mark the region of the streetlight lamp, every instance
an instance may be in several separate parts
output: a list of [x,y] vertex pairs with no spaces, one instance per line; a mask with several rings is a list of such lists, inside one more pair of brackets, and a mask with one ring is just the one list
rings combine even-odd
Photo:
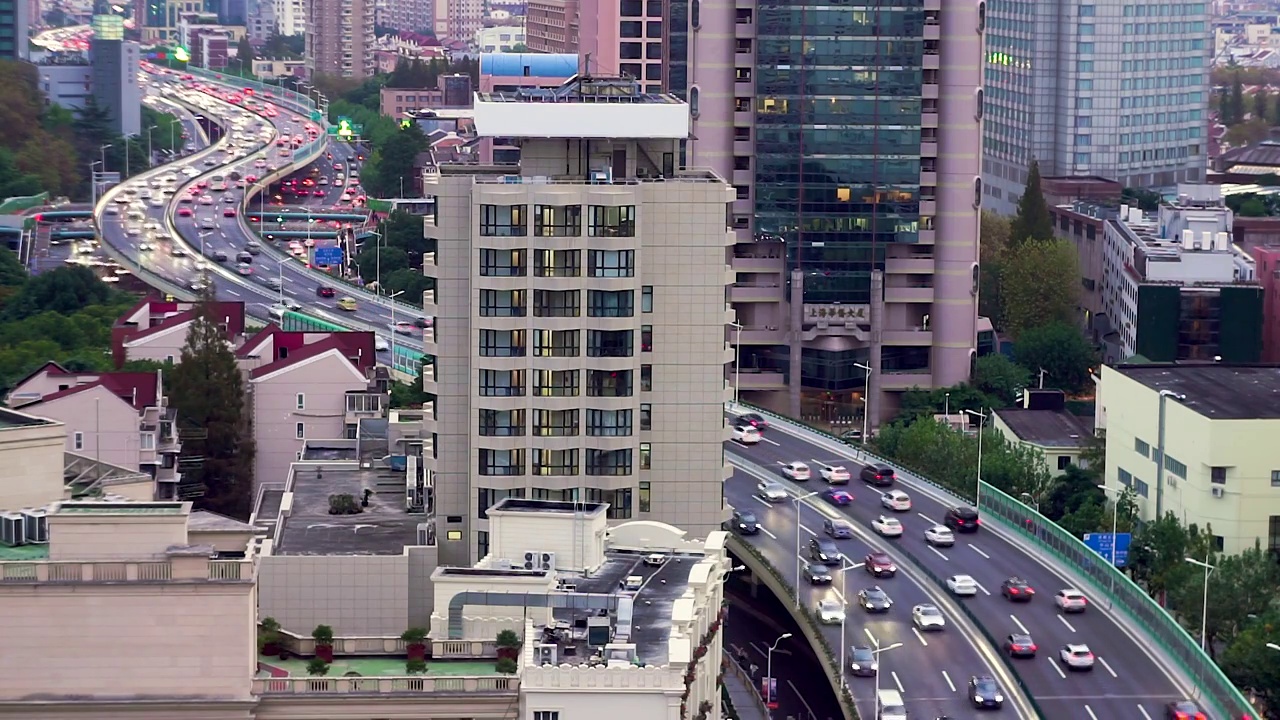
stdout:
[[800,581],[801,571],[800,566],[802,563],[800,551],[802,522],[801,524],[801,505],[803,501],[820,493],[816,491],[800,496],[793,497],[793,501],[796,509],[796,534],[795,551],[796,565],[794,595],[795,609],[800,609]]
[[276,261],[278,271],[279,297],[279,303],[282,309],[286,307],[284,299],[283,284],[283,265],[293,258],[290,256],[286,256],[277,260]]
[[381,289],[380,276],[380,261],[383,236],[380,232],[371,230],[367,233],[377,237],[378,239],[375,245],[375,282],[377,286],[379,293]]
[[869,396],[869,381],[872,370],[871,365],[854,362],[853,366],[864,370],[865,374],[864,385],[864,394],[863,425],[861,439],[861,443],[864,447],[868,441],[868,436]]
[[1275,643],[1266,643],[1266,647],[1273,650],[1280,651],[1280,646]]
[[101,162],[103,171],[105,174],[107,166],[105,154],[107,149],[113,148],[112,144],[107,143],[101,146]]
[[213,234],[213,231],[207,232],[199,232],[198,234],[200,242],[200,253],[202,258],[206,257],[205,256],[205,238]]
[[93,206],[96,207],[98,198],[98,184],[96,176],[98,172],[94,169],[101,164],[101,161],[92,161],[89,166],[90,168],[91,192],[91,201]]
[[1189,557],[1184,557],[1184,561],[1203,568],[1204,570],[1204,585],[1202,611],[1201,634],[1201,650],[1207,652],[1207,612],[1208,602],[1209,580],[1212,572],[1217,569],[1215,565],[1209,564],[1208,559],[1212,556],[1207,553],[1205,562]]
[[977,481],[975,491],[975,509],[980,508],[981,489],[982,479],[981,481],[982,458],[983,439],[985,423],[989,413],[965,409],[964,412],[969,415],[979,418],[978,434],[977,475]]
[[1166,414],[1166,402],[1169,397],[1181,402],[1186,400],[1186,395],[1167,390],[1161,390],[1159,394],[1158,411],[1158,437],[1156,463],[1156,507],[1155,520],[1162,519],[1163,513],[1165,446]]
[[155,125],[152,125],[147,128],[148,152],[148,168],[154,167],[153,140],[152,133],[159,127]]
[[841,592],[842,614],[840,626],[840,647],[836,665],[840,671],[840,678],[842,687],[847,686],[844,669],[846,632],[846,622],[848,609],[847,594],[847,579],[849,571],[863,568],[866,563],[851,563],[842,555],[841,580]]
[[[407,292],[403,289],[394,293],[387,295],[389,302],[391,314],[391,337],[390,344],[391,364],[393,371],[396,365],[395,342],[395,336],[397,333],[395,319],[395,298]],[[380,293],[382,288],[379,288]]]
[[950,423],[949,403],[949,399],[950,393],[946,392],[944,395],[944,416],[947,420],[948,424]]
[[771,670],[772,664],[772,655],[781,641],[792,637],[792,633],[784,633],[776,639],[767,652],[766,683],[766,708],[773,702],[774,681]]
[[873,646],[873,656],[875,657],[877,664],[875,675],[875,703],[873,716],[878,718],[881,710],[880,701],[880,681],[879,654],[901,647],[904,643],[898,642],[881,648],[879,641],[871,632],[869,628],[864,628],[865,633],[871,641]]
[[729,326],[735,328],[736,332],[736,336],[734,350],[734,394],[733,398],[735,407],[739,404],[740,372],[740,355],[742,324],[736,321],[729,323]]

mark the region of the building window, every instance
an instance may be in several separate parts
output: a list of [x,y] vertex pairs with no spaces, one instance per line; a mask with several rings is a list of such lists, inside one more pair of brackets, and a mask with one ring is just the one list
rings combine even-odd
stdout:
[[641,325],[641,352],[652,352],[653,348],[653,325]]
[[641,481],[639,484],[638,511],[644,513],[651,512],[651,483],[648,481]]
[[1125,487],[1130,487],[1132,484],[1132,476],[1130,472],[1122,468],[1118,468],[1118,482]]
[[506,410],[479,409],[478,435],[482,436],[497,437],[516,437],[525,435],[525,413],[524,409]]
[[1071,460],[1070,456],[1062,455],[1057,457],[1058,470],[1063,471],[1071,464]]
[[589,261],[588,276],[595,278],[629,278],[635,276],[634,250],[591,250],[588,256]]
[[632,317],[634,313],[633,301],[634,295],[632,290],[614,291],[588,290],[588,317]]
[[627,330],[606,331],[602,330],[587,330],[587,357],[633,357],[633,331]]
[[[532,720],[561,720],[559,711],[555,710],[534,710]],[[623,9],[624,11],[630,9],[624,4]],[[636,0],[636,5],[638,5],[638,0]]]
[[1227,467],[1211,467],[1211,484],[1225,485],[1227,480]]
[[580,294],[578,290],[565,290],[561,291],[543,290],[534,290],[534,317],[580,317]]
[[524,330],[480,330],[479,355],[486,357],[524,357],[526,353],[526,339]]
[[652,365],[646,364],[642,364],[640,368],[640,390],[643,392],[648,392],[652,391]]
[[581,275],[580,250],[539,250],[534,252],[534,272],[536,277],[552,277],[556,278],[577,277]]
[[651,469],[651,461],[652,451],[650,443],[641,443],[639,453],[639,466],[641,470],[647,470]]
[[581,235],[582,227],[582,210],[581,205],[556,206],[550,205],[535,205],[534,226],[534,235],[542,237],[576,237]]
[[480,249],[480,275],[484,277],[524,277],[527,273],[527,263],[524,249],[503,250],[499,249]]
[[534,410],[534,435],[545,437],[570,437],[579,435],[579,411],[575,409],[568,410]]
[[622,520],[630,519],[632,515],[632,491],[629,487],[612,491],[606,490],[601,491],[601,500],[608,503],[607,519]]
[[586,474],[594,476],[627,476],[632,474],[632,449],[609,450],[587,449]]
[[587,370],[587,397],[630,397],[632,393],[631,370],[606,371],[602,370]]
[[525,396],[525,383],[524,370],[518,370],[504,371],[480,369],[479,374],[479,395],[483,397],[510,397]]
[[84,450],[84,432],[76,431],[73,436],[73,449],[78,450]]
[[1280,516],[1269,516],[1268,548],[1274,555],[1280,551]]
[[640,423],[640,430],[644,431],[648,431],[652,429],[652,424],[651,420],[652,412],[652,404],[644,403],[640,405],[639,413]]
[[524,488],[516,489],[505,489],[477,488],[477,517],[481,519],[487,519],[487,510],[495,505],[502,500],[508,498],[524,498]]
[[140,450],[154,450],[156,446],[156,436],[154,432],[145,432],[140,434]]
[[1144,498],[1148,497],[1149,485],[1142,480],[1135,478],[1133,479],[1134,485],[1134,489],[1137,495]]
[[538,357],[579,357],[579,330],[533,330],[534,349],[533,356]]
[[295,433],[297,439],[305,439],[305,424],[300,422],[295,424]]
[[602,437],[626,437],[632,435],[632,413],[631,409],[607,410],[587,409],[587,435]]
[[578,453],[577,449],[552,450],[548,449],[535,449],[533,453],[532,474],[544,476],[578,476]]
[[524,474],[524,449],[501,450],[483,449],[479,450],[478,474],[485,476],[512,476]]
[[1134,445],[1135,452],[1141,455],[1145,458],[1149,457],[1150,448],[1149,444],[1139,438],[1135,438]]
[[1271,487],[1280,487],[1280,470],[1272,470],[1271,473]]
[[296,396],[296,404],[295,402],[296,409],[300,410],[305,409],[305,393],[298,393]]
[[653,286],[642,286],[641,313],[653,313]]
[[477,557],[483,558],[489,554],[489,531],[477,531]]
[[575,397],[579,395],[579,370],[533,370],[533,395],[541,397]]
[[480,208],[480,235],[485,236],[497,236],[502,237],[525,236],[527,231],[525,215],[526,205],[494,205],[482,204]]
[[480,292],[480,317],[523,317],[527,315],[525,290],[482,290]]
[[1187,478],[1187,467],[1182,463],[1178,461],[1166,453],[1164,459],[1165,469],[1183,479]]

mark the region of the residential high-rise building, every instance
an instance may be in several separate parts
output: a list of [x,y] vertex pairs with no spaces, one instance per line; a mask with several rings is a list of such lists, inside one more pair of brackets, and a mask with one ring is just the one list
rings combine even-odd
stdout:
[[22,0],[0,4],[0,59],[21,59],[25,60],[28,56],[28,37],[32,21],[39,18],[30,17],[30,9],[28,3]]
[[435,12],[436,0],[388,0],[387,7],[388,22],[390,27],[400,31],[419,32],[433,27]]
[[525,26],[526,30],[526,44],[531,52],[558,54],[576,53],[578,49],[579,32],[578,13],[579,0],[529,0],[526,6]]
[[484,0],[437,0],[434,4],[434,30],[436,38],[458,40],[470,42],[476,33],[484,24]]
[[374,40],[374,0],[309,0],[305,31],[305,57],[308,76],[313,77],[318,74],[355,78],[366,78],[375,73]]
[[141,89],[137,80],[140,69],[140,48],[138,44],[124,40],[123,18],[117,15],[98,15],[93,18],[94,35],[90,44],[92,91],[97,106],[108,111],[113,132],[127,136],[138,135],[141,131]]
[[1174,186],[1179,182],[1204,180],[1206,169],[1206,128],[1212,48],[1208,2],[1116,0],[990,0],[986,4],[986,54],[983,64],[985,109],[983,174],[987,208],[1011,214],[1024,190],[1029,161],[1037,159],[1043,176],[1102,176],[1133,187]]
[[725,343],[727,250],[734,240],[725,216],[734,195],[725,181],[709,171],[677,169],[679,142],[688,136],[688,105],[671,96],[646,94],[631,80],[583,78],[558,89],[478,94],[473,112],[480,136],[512,138],[520,145],[520,166],[444,165],[426,192],[436,198],[436,214],[425,229],[439,248],[423,262],[437,286],[424,300],[424,311],[436,318],[425,336],[427,352],[438,360],[425,376],[427,391],[438,395],[436,457],[425,459],[434,480],[442,565],[485,556],[491,543],[486,510],[504,497],[607,503],[611,520],[648,519],[675,524],[702,538],[722,522],[724,366],[733,357]]
[[248,4],[247,11],[248,15],[246,25],[246,31],[253,42],[264,43],[277,32],[277,26],[274,0],[252,0]]
[[[310,8],[304,0],[274,0],[274,14],[278,32],[282,35],[300,35],[306,33],[308,16]],[[318,4],[326,4],[322,0]]]

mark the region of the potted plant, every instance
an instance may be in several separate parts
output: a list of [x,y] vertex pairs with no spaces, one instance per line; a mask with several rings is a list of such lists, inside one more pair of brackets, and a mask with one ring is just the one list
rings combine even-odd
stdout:
[[307,664],[306,669],[309,675],[314,676],[323,676],[328,674],[330,668],[329,664],[320,658],[316,657],[311,659]]
[[261,621],[258,636],[258,641],[261,654],[265,656],[279,656],[282,651],[280,644],[281,635],[280,631],[281,626],[273,617],[267,617]]
[[333,662],[333,644],[334,636],[332,628],[327,625],[322,624],[317,626],[313,631],[312,636],[315,642],[315,652],[316,658],[323,660],[327,664]]
[[425,660],[417,659],[419,660],[410,659],[406,661],[406,673],[411,675],[418,674],[425,674],[427,671],[427,664]]
[[496,636],[497,655],[499,659],[506,658],[514,661],[518,656],[521,643],[518,635],[512,630],[508,629],[504,629]]
[[426,649],[425,640],[427,633],[426,629],[414,627],[409,629],[402,633],[401,638],[404,643],[408,661],[424,661],[426,656]]
[[515,674],[518,668],[515,660],[509,657],[503,657],[498,659],[495,666],[495,670],[501,674]]

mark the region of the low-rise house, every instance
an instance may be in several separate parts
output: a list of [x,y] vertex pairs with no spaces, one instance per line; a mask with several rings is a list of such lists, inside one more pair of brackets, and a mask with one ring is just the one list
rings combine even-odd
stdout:
[[[160,362],[177,362],[186,341],[188,330],[197,313],[197,303],[180,301],[144,299],[116,321],[112,329],[112,344],[113,362],[118,369],[130,360],[152,360]],[[214,301],[215,312],[230,344],[237,345],[243,340],[245,329],[245,308],[243,302]]]

